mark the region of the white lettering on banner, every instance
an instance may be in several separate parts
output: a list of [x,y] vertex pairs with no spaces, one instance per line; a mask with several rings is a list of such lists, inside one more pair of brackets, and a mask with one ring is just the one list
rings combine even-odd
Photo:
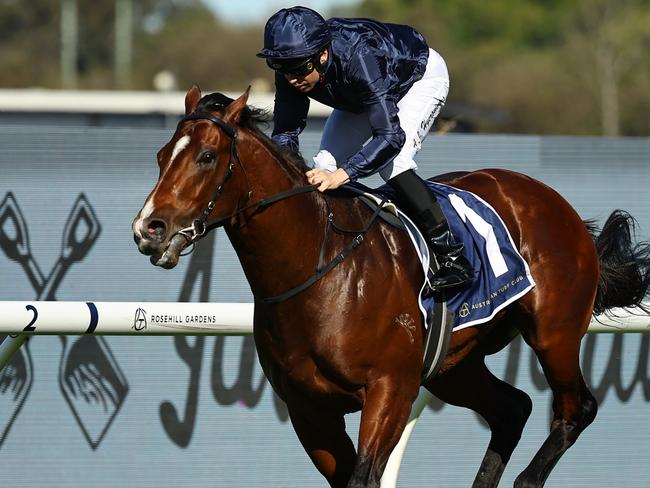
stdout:
[[458,214],[464,222],[468,221],[475,229],[486,241],[486,251],[489,263],[496,278],[508,272],[508,267],[502,254],[492,226],[465,203],[461,198],[454,194],[450,194],[449,197],[450,202]]

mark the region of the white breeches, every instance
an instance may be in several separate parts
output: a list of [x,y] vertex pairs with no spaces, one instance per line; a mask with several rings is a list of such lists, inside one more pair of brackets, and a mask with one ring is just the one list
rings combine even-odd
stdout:
[[[400,125],[406,136],[405,143],[400,152],[386,165],[379,172],[382,178],[386,181],[406,170],[417,168],[414,158],[446,100],[449,90],[449,78],[445,62],[437,52],[430,49],[426,70],[421,79],[417,80],[398,103],[398,114]],[[337,162],[343,162],[356,153],[373,136],[366,113],[356,114],[335,109],[328,118],[325,125],[318,154],[313,159],[315,167],[331,172],[337,168]]]

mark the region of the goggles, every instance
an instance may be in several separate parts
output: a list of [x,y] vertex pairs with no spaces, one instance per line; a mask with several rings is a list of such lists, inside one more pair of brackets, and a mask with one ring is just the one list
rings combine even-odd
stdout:
[[270,68],[283,74],[292,75],[298,77],[303,77],[308,75],[316,69],[316,62],[319,55],[296,62],[295,60],[291,60],[291,62],[275,60],[270,58],[266,58],[266,63]]

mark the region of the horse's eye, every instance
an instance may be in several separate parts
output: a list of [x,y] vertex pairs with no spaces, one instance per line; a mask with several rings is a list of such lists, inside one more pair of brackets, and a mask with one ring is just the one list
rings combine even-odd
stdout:
[[199,162],[201,164],[211,164],[215,162],[216,158],[216,156],[214,152],[210,151],[207,151],[200,155]]

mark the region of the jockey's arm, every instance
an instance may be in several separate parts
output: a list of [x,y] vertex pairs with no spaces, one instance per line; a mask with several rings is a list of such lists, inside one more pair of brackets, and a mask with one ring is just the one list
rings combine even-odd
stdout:
[[382,55],[367,54],[359,55],[359,65],[354,73],[359,95],[364,105],[372,131],[372,138],[362,149],[338,166],[348,174],[351,181],[368,176],[378,171],[395,156],[399,153],[405,142],[405,134],[400,125],[398,114],[397,100],[388,91],[386,60]]
[[275,82],[276,88],[273,120],[274,124],[272,135],[272,139],[279,145],[293,152],[299,152],[299,136],[305,128],[310,102],[307,96],[292,88],[282,74],[278,72],[275,77]]

